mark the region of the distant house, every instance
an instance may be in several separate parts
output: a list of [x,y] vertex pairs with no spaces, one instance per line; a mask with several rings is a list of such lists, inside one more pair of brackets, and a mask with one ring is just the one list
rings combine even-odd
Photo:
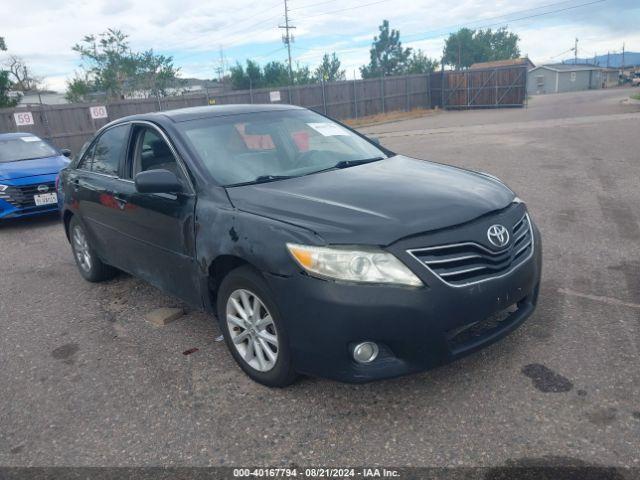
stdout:
[[65,104],[69,102],[65,99],[65,94],[51,91],[47,91],[35,92],[30,91],[21,93],[20,105],[43,104],[52,105]]
[[470,69],[484,69],[506,67],[511,67],[521,65],[526,65],[527,69],[531,69],[535,67],[535,66],[528,57],[524,57],[520,58],[495,61],[475,63],[470,66]]
[[619,85],[620,81],[619,80],[620,77],[619,70],[615,68],[601,68],[602,82],[602,88],[607,88]]
[[618,84],[618,75],[617,70],[604,68],[596,65],[584,64],[573,64],[564,63],[560,64],[543,65],[529,70],[527,81],[527,91],[529,95],[535,94],[556,93],[568,92],[604,88],[614,86]]

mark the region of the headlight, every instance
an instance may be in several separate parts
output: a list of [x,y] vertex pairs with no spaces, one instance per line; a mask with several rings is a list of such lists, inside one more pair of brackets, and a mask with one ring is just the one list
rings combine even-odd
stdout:
[[288,249],[298,264],[311,274],[320,277],[354,282],[421,286],[424,284],[408,268],[393,255],[378,248],[372,247],[322,247],[287,244]]

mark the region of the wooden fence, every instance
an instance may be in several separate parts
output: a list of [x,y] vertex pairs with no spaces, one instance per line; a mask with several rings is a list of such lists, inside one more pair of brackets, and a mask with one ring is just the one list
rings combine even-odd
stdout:
[[[476,108],[493,108],[523,106],[526,100],[526,67],[519,66],[482,70],[444,71],[427,74],[387,77],[266,89],[232,91],[210,95],[207,91],[202,94],[153,99],[132,99],[106,103],[106,118],[93,118],[89,108],[97,104],[33,105],[11,109],[0,109],[0,132],[28,131],[49,140],[60,148],[69,148],[75,153],[94,132],[108,122],[128,115],[204,105],[268,103],[278,102],[303,106],[337,119],[351,119],[394,111],[421,108],[465,109]],[[18,125],[16,114],[30,112],[34,123]]]

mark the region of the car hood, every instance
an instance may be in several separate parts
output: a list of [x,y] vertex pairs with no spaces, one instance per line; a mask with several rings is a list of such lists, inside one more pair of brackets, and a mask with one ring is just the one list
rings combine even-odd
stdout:
[[492,211],[503,209],[514,200],[514,193],[500,182],[485,175],[457,168],[401,156],[395,156],[378,162],[268,183],[227,188],[231,201],[237,209],[310,229],[323,237],[328,243],[351,244],[387,245],[403,237],[456,225],[472,220]]
[[27,160],[23,160],[11,162],[0,162],[0,180],[10,180],[33,176],[52,174],[56,174],[63,168],[69,164],[69,159],[63,156],[54,156],[50,157]]

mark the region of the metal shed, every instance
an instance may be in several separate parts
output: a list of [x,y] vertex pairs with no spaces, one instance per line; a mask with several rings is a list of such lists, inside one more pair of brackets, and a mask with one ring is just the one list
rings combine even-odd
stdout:
[[539,66],[528,71],[527,91],[529,95],[535,94],[554,93],[558,93],[602,88],[608,85],[607,75],[603,74],[603,68],[595,65],[581,64],[554,64]]

